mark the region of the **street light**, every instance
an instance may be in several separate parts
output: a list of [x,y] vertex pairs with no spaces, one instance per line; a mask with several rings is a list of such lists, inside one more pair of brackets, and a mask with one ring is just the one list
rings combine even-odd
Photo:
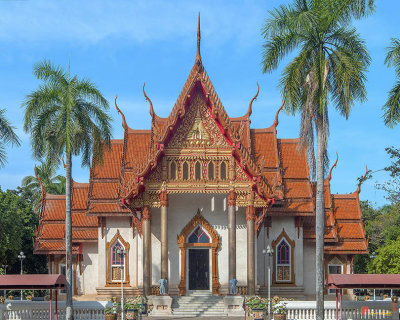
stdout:
[[[4,270],[4,275],[6,275],[6,270],[8,266],[9,265],[2,265],[2,269]],[[4,298],[6,298],[6,290],[4,290],[4,294],[3,292],[4,295]]]
[[[376,257],[376,255],[375,250],[370,257],[371,259],[375,259]],[[374,290],[374,302],[376,300],[375,289]]]
[[270,266],[272,255],[273,257],[273,249],[268,244],[267,248],[262,250],[262,253],[268,257],[268,298],[268,319],[271,320],[271,296],[270,292],[271,280],[271,266]]
[[[18,256],[18,258],[20,261],[20,273],[22,276],[23,272],[23,261],[26,257],[22,251],[21,251]],[[23,300],[22,293],[22,289],[20,292],[20,300]]]
[[123,249],[125,248],[118,248],[116,252],[121,256],[121,320],[124,320],[124,306],[123,293],[123,289],[124,271],[124,257],[126,253],[127,252]]

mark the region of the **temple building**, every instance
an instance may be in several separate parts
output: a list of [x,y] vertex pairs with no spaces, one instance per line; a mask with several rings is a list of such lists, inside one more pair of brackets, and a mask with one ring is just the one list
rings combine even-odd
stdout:
[[[315,183],[311,181],[306,150],[299,148],[299,139],[277,139],[278,118],[281,107],[268,128],[251,128],[252,105],[258,94],[258,90],[241,117],[229,117],[204,67],[200,53],[200,29],[199,25],[195,62],[176,102],[167,118],[160,117],[155,113],[152,102],[143,89],[144,96],[150,106],[151,122],[149,130],[136,130],[129,127],[128,122],[115,100],[115,105],[121,116],[125,136],[111,141],[111,149],[105,150],[103,164],[91,165],[89,183],[72,183],[73,258],[73,289],[76,296],[104,298],[118,295],[123,281],[125,295],[158,294],[159,279],[168,279],[167,291],[169,295],[186,295],[198,291],[207,292],[211,295],[228,295],[229,279],[236,279],[239,294],[267,294],[269,257],[262,252],[269,245],[274,251],[270,262],[272,273],[272,294],[311,300],[315,295]],[[331,194],[330,185],[333,166],[325,182],[325,273],[351,273],[354,254],[368,254],[368,246],[362,221],[362,213],[359,200],[360,184],[355,192],[348,194]],[[50,273],[65,273],[65,196],[48,194],[43,190],[43,199],[40,211],[40,219],[34,244],[34,253],[47,255]],[[126,255],[120,255],[120,249],[125,249]]]

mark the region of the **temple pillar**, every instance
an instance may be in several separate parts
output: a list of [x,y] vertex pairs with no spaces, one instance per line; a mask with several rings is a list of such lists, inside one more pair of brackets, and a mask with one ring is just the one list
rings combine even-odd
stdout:
[[246,208],[247,233],[247,295],[255,295],[255,234],[254,230],[255,222],[255,213],[254,202],[248,204]]
[[145,206],[142,213],[143,245],[143,293],[147,296],[151,294],[151,210],[149,206]]
[[168,279],[168,196],[165,190],[160,193],[161,216],[161,253],[161,279]]
[[229,251],[228,250],[229,261],[229,270],[228,274],[229,276],[229,280],[236,279],[236,214],[235,210],[236,204],[236,194],[232,189],[228,195],[228,245]]

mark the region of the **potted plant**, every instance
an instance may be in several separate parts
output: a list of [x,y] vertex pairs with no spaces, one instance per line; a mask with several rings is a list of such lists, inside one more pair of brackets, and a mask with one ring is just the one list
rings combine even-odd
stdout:
[[267,306],[268,304],[268,300],[264,298],[262,298],[258,296],[254,296],[252,297],[246,298],[246,303],[245,301],[247,308],[249,317],[252,319],[257,320],[261,320],[265,319],[265,315]]
[[115,307],[107,307],[104,309],[105,319],[106,320],[117,320],[117,314],[115,309],[113,308]]
[[283,302],[279,302],[279,303],[273,305],[273,316],[274,320],[286,320],[287,310],[287,306],[286,308],[287,303]]
[[138,315],[140,308],[141,300],[139,300],[135,298],[129,298],[131,299],[127,299],[126,303],[124,305],[125,315],[125,319],[128,320],[134,320],[139,318]]

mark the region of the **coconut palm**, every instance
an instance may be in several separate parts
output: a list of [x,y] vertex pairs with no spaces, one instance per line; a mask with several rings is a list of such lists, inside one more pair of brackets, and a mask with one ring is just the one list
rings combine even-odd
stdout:
[[392,37],[390,46],[386,48],[386,53],[385,64],[389,67],[393,66],[394,67],[397,79],[395,84],[388,94],[388,99],[383,107],[384,113],[384,119],[386,126],[393,127],[400,122],[400,40]]
[[10,144],[13,146],[20,146],[20,141],[18,137],[15,133],[14,131],[15,127],[11,126],[11,125],[5,116],[5,109],[0,109],[0,167],[4,167],[7,161],[7,158],[5,149],[5,145]]
[[41,161],[40,165],[35,168],[35,175],[25,176],[22,181],[22,186],[28,190],[32,194],[33,198],[33,205],[36,212],[40,208],[40,204],[42,200],[41,186],[36,176],[40,179],[46,192],[53,194],[65,194],[65,188],[66,180],[64,176],[60,175],[56,175],[57,165],[50,159],[46,159],[46,161]]
[[[324,251],[324,174],[328,166],[327,147],[329,131],[328,103],[332,104],[340,113],[347,118],[356,100],[361,102],[366,100],[365,75],[370,59],[364,42],[350,25],[352,17],[360,17],[369,13],[373,8],[373,2],[360,0],[296,0],[292,5],[282,6],[270,12],[263,29],[263,34],[265,41],[262,60],[263,72],[272,72],[286,56],[294,51],[296,55],[283,71],[280,85],[282,92],[286,99],[285,108],[289,113],[301,113],[300,138],[301,146],[307,148],[311,172],[314,179],[316,173],[316,284],[317,320],[323,319],[324,281],[323,259]],[[315,159],[314,148],[315,133],[317,154]]]
[[102,153],[105,146],[110,146],[110,123],[111,119],[106,112],[109,107],[108,103],[94,84],[87,79],[79,80],[76,76],[70,77],[69,67],[66,73],[62,67],[56,67],[46,60],[34,65],[34,75],[43,82],[38,89],[27,96],[23,104],[25,108],[24,130],[31,133],[31,141],[34,157],[40,159],[47,157],[54,159],[61,159],[66,158],[66,219],[65,224],[67,283],[66,319],[73,319],[72,300],[72,232],[71,209],[71,180],[72,156],[82,155],[82,166],[90,166],[91,160],[97,162],[102,160]]

